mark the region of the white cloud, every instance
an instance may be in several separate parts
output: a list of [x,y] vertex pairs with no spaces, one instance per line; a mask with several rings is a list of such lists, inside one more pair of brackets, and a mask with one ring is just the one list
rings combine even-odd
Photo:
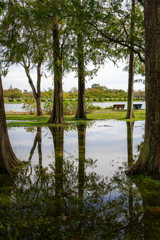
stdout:
[[[99,83],[100,85],[104,85],[107,87],[111,89],[122,89],[126,91],[127,91],[128,85],[128,73],[123,71],[123,69],[125,65],[125,63],[120,62],[119,65],[118,63],[119,67],[118,69],[112,62],[109,62],[100,68],[96,76],[91,80],[87,81],[86,86],[86,88],[91,87],[91,85],[95,83]],[[22,90],[27,89],[29,92],[31,89],[29,84],[24,70],[23,67],[19,66],[14,66],[10,67],[8,75],[4,78],[3,79],[3,88],[8,89],[11,84],[13,88],[18,88]],[[64,77],[63,82],[63,89],[64,91],[68,91],[73,87],[78,87],[78,85],[77,78],[74,77],[74,73],[71,73]],[[46,89],[49,87],[53,88],[53,77],[51,76],[46,79],[43,76],[41,86],[41,90]],[[134,89],[136,90],[141,89],[143,90],[145,88],[143,84],[139,83],[135,83],[134,85]],[[35,85],[36,87],[36,70],[33,70],[31,74],[34,80]],[[139,76],[135,76],[136,79]]]

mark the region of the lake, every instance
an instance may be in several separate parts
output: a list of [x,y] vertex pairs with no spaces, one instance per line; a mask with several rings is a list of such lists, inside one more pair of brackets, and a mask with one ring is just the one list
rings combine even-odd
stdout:
[[[11,111],[18,112],[23,112],[24,110],[23,108],[22,110],[23,103],[6,103],[4,104],[5,106],[5,111],[7,112]],[[94,107],[95,106],[99,106],[103,108],[113,106],[115,104],[125,104],[125,109],[127,109],[127,102],[93,102]],[[135,103],[142,104],[142,109],[145,109],[145,102],[133,102]]]
[[13,149],[19,159],[29,163],[11,178],[0,175],[0,233],[1,239],[18,239],[22,240],[39,239],[90,239],[94,240],[115,239],[159,239],[160,231],[160,191],[160,184],[151,180],[145,180],[141,177],[131,178],[126,176],[124,170],[135,162],[139,154],[139,149],[142,145],[144,132],[144,121],[140,121],[128,123],[124,121],[108,120],[103,121],[91,121],[84,124],[48,127],[13,127],[8,129],[9,135]]
[[[110,107],[111,106],[112,108],[114,104],[125,104],[124,110],[125,109],[127,109],[127,102],[93,102],[94,107],[95,106],[99,106],[103,108]],[[146,108],[146,104],[143,100],[142,102],[140,101],[136,102],[132,102],[135,104],[142,104],[142,109],[145,109]]]

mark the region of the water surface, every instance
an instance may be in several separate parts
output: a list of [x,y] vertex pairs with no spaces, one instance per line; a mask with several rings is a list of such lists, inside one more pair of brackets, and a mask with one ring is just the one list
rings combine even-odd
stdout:
[[[19,112],[23,112],[26,110],[22,109],[23,103],[6,103],[4,104],[5,106],[5,111],[7,112],[12,111]],[[112,108],[114,104],[125,104],[125,108],[123,109],[127,109],[127,102],[93,102],[94,107],[95,106],[99,106],[103,108],[112,106]],[[137,104],[135,103],[142,104],[142,109],[145,109],[145,102],[141,102],[137,101],[139,102],[135,102],[133,103]]]
[[13,178],[1,177],[0,186],[0,231],[2,239],[93,239],[159,239],[160,231],[160,195],[159,191],[160,187],[159,183],[155,184],[152,180],[144,180],[141,178],[127,178],[124,172],[124,168],[133,164],[139,155],[138,148],[143,141],[144,127],[144,121],[140,121],[133,123],[127,123],[122,121],[109,120],[91,122],[86,125],[78,124],[80,125],[57,126],[49,128],[44,127],[30,128],[9,128],[9,135],[14,151],[19,159],[28,161],[28,165],[16,174]]

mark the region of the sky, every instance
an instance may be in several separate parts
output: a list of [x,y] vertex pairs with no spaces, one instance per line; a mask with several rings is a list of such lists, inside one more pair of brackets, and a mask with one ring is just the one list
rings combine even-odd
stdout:
[[[96,76],[91,80],[87,80],[86,84],[86,88],[90,88],[93,84],[97,83],[101,85],[105,86],[110,89],[122,89],[126,91],[127,91],[128,87],[128,72],[123,71],[123,67],[124,68],[126,64],[123,62],[119,62],[118,64],[119,68],[118,68],[111,62],[106,62],[105,65],[100,68]],[[23,67],[19,66],[11,66],[8,75],[2,80],[3,82],[3,88],[8,89],[11,85],[13,89],[14,88],[17,88],[23,91],[25,89],[31,92],[31,88],[28,82],[28,80],[24,70]],[[78,83],[77,78],[74,77],[75,73],[68,73],[63,79],[63,91],[67,92],[71,90],[72,87],[77,87],[78,89]],[[44,89],[53,88],[53,76],[49,76],[49,72],[47,78],[43,77],[42,79],[41,88],[42,92]],[[144,90],[145,88],[144,84],[140,83],[135,83],[134,86],[134,90],[140,90],[138,89]],[[31,75],[34,80],[35,85],[36,87],[36,70],[32,70],[32,71]],[[135,75],[135,79],[143,78],[141,76]]]

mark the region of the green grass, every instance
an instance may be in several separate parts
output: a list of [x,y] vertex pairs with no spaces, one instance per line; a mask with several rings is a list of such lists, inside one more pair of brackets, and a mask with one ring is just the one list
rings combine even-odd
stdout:
[[101,109],[103,110],[97,110],[93,113],[92,114],[88,114],[88,119],[98,120],[113,119],[119,120],[132,121],[145,120],[145,110],[136,110],[134,111],[135,117],[134,119],[130,120],[126,119],[127,110],[111,110],[109,109],[105,110]]
[[[69,115],[65,116],[65,122],[68,123],[82,123],[87,121],[96,120],[102,120],[111,119],[127,121],[133,121],[144,120],[145,118],[145,110],[134,110],[135,118],[131,120],[127,120],[126,117],[126,110],[114,110],[106,109],[108,110],[102,109],[100,110],[96,110],[96,111],[92,113],[87,115],[87,119],[76,119],[74,115]],[[6,119],[9,120],[11,120],[7,123],[8,127],[34,126],[43,126],[48,125],[47,123],[50,117],[49,115],[45,115],[41,117],[37,117],[36,115],[20,114],[8,114],[10,113],[6,114]]]

